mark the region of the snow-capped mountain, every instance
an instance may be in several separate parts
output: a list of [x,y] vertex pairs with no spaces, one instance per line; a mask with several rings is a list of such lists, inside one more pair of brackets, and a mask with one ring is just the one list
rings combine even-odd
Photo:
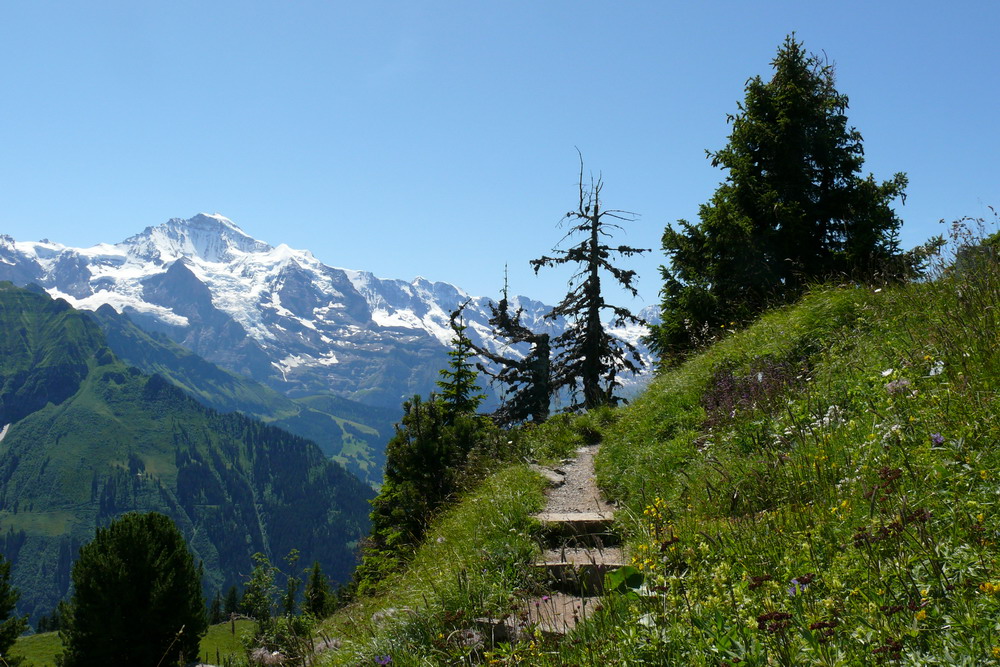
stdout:
[[[493,347],[487,322],[489,297],[472,297],[454,285],[417,278],[411,282],[377,278],[370,273],[322,265],[309,251],[271,245],[248,236],[230,220],[220,215],[199,214],[188,220],[175,218],[113,245],[102,244],[89,248],[72,248],[48,241],[22,242],[0,235],[0,279],[23,285],[33,282],[78,308],[94,310],[105,304],[128,315],[145,329],[163,333],[207,359],[294,396],[330,391],[372,404],[397,407],[403,398],[432,390],[450,343],[449,313],[466,301],[467,334],[478,344]],[[542,319],[549,306],[524,297],[514,297],[510,304],[524,309],[524,321],[530,328],[558,335],[566,323]],[[617,332],[634,343],[644,331],[636,327]]]

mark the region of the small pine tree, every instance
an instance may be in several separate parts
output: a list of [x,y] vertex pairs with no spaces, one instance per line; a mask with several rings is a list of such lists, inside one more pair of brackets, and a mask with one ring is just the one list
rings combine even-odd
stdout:
[[0,655],[11,665],[20,664],[20,661],[9,657],[9,649],[13,646],[17,639],[28,627],[28,623],[26,615],[21,617],[13,615],[17,601],[20,597],[19,591],[11,585],[11,563],[0,555],[0,620]]
[[307,581],[304,593],[304,610],[317,618],[323,618],[327,615],[332,602],[332,597],[328,580],[321,570],[319,561],[315,561],[312,567],[307,570]]
[[232,585],[228,590],[225,599],[223,611],[225,618],[230,618],[233,614],[238,613],[240,606],[240,594],[235,585]]
[[475,413],[485,397],[477,383],[477,372],[471,359],[475,356],[473,345],[465,333],[467,326],[461,321],[460,310],[453,313],[450,323],[455,336],[452,340],[452,348],[448,353],[450,360],[448,367],[440,371],[441,380],[437,382],[440,391],[440,397],[450,421],[454,420],[455,415]]
[[106,528],[97,529],[94,540],[82,547],[71,572],[74,594],[61,633],[65,650],[62,664],[66,667],[109,665],[169,665],[197,655],[200,640],[207,628],[206,612],[197,568],[180,532],[169,517],[156,513],[128,513],[115,520]]
[[[302,579],[289,573],[286,582],[286,589],[282,603],[284,615],[289,616],[293,616],[297,611],[297,601],[299,588],[302,583]],[[294,549],[284,558],[289,568],[289,572],[294,572],[296,564],[299,558],[299,553],[298,549]]]
[[209,613],[209,623],[213,625],[220,623],[224,620],[222,609],[222,600],[220,591],[217,590],[210,606]]

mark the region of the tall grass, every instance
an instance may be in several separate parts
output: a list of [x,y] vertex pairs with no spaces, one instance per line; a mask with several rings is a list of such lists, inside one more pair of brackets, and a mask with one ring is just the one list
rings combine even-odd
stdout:
[[[708,350],[658,378],[627,408],[555,419],[527,434],[526,445],[538,459],[559,460],[580,445],[604,439],[597,463],[600,484],[620,506],[617,517],[632,564],[631,588],[606,595],[573,635],[560,639],[530,633],[509,645],[469,647],[467,614],[502,615],[532,581],[525,568],[535,554],[528,514],[541,506],[540,482],[520,466],[501,472],[444,518],[409,570],[390,582],[381,598],[359,602],[328,628],[350,638],[348,651],[330,653],[331,664],[390,664],[675,665],[1000,665],[1000,415],[1000,265],[995,251],[957,225],[950,251],[929,280],[899,285],[816,287],[797,304],[768,313],[747,330],[727,332]],[[390,622],[377,617],[387,607],[397,609]]]
[[1000,664],[1000,573],[997,562],[1000,420],[997,415],[1000,272],[995,253],[967,248],[960,260],[931,280],[896,287],[817,289],[796,305],[768,315],[744,333],[734,335],[679,369],[663,376],[608,430],[598,466],[603,484],[623,503],[634,566],[644,574],[643,586],[618,602],[601,626],[606,630],[585,649],[564,644],[550,662],[704,665]]
[[386,579],[379,595],[364,597],[338,613],[325,624],[323,632],[342,641],[339,649],[329,654],[328,665],[387,664],[400,665],[479,664],[486,641],[479,618],[499,620],[510,616],[531,577],[527,567],[539,550],[532,536],[533,523],[529,516],[543,506],[543,479],[524,465],[515,465],[487,478],[483,484],[440,518],[406,570]]

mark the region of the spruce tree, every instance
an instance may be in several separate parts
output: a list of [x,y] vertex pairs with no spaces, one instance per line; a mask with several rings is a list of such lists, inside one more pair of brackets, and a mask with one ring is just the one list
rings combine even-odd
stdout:
[[19,591],[11,585],[11,563],[0,555],[0,655],[11,665],[20,664],[19,660],[9,657],[9,651],[19,637],[28,627],[27,617],[14,615],[15,608],[20,596]]
[[66,667],[109,665],[176,665],[182,659],[196,658],[200,640],[208,626],[197,568],[180,532],[169,517],[156,513],[128,513],[115,520],[106,528],[98,528],[94,539],[82,547],[71,573],[74,593],[64,626],[60,631],[65,649],[62,664]]
[[224,617],[228,619],[234,614],[238,612],[240,607],[240,595],[235,585],[232,585],[228,590],[225,599],[223,611]]
[[861,134],[847,121],[848,98],[836,90],[834,66],[804,50],[803,44],[789,35],[772,62],[774,74],[767,83],[758,76],[747,81],[745,99],[729,119],[732,129],[727,146],[709,155],[713,165],[727,170],[726,179],[699,212],[699,224],[678,220],[678,228],[666,228],[661,243],[671,265],[663,268],[662,323],[654,328],[648,341],[666,362],[697,345],[721,325],[745,323],[767,307],[798,295],[808,283],[834,276],[864,278],[894,263],[898,252],[896,233],[902,223],[891,207],[892,200],[905,197],[906,177],[901,173],[880,184],[871,176],[862,178],[863,151]]
[[209,616],[209,623],[213,625],[220,623],[224,620],[222,608],[222,599],[220,591],[217,590],[210,605],[208,616]]
[[452,341],[452,348],[448,353],[450,359],[448,367],[439,371],[441,378],[436,384],[441,390],[439,395],[451,422],[458,414],[474,414],[485,397],[477,383],[477,372],[471,360],[475,355],[472,344],[465,333],[467,326],[461,321],[460,310],[452,314],[450,325],[455,335]]
[[319,562],[315,561],[312,567],[308,570],[303,605],[304,610],[317,618],[324,618],[332,605],[332,595],[328,579],[322,571]]
[[564,239],[576,235],[582,235],[582,240],[569,249],[555,251],[555,257],[544,256],[530,262],[536,273],[543,267],[573,264],[579,268],[570,281],[568,295],[546,316],[550,318],[565,317],[569,328],[553,341],[557,352],[553,364],[553,389],[567,387],[578,398],[569,409],[590,409],[618,402],[614,389],[622,384],[617,377],[623,371],[633,373],[638,372],[644,364],[635,346],[610,334],[602,322],[605,311],[609,311],[614,325],[646,324],[626,308],[607,303],[603,296],[601,278],[606,273],[632,296],[639,294],[634,285],[637,275],[634,270],[623,269],[611,263],[612,257],[626,258],[649,251],[624,245],[612,246],[605,241],[614,231],[623,229],[614,221],[631,222],[638,217],[626,211],[602,208],[601,195],[603,184],[600,177],[585,185],[583,161],[581,154],[577,208],[568,212],[561,221],[570,227]]

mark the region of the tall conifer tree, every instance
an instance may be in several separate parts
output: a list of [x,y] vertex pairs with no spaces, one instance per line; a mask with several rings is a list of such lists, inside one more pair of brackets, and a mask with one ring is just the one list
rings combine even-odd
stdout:
[[65,648],[62,664],[66,667],[109,665],[138,665],[177,664],[182,656],[187,659],[196,658],[200,639],[207,629],[207,618],[197,569],[180,532],[169,517],[156,513],[128,513],[115,520],[106,528],[98,528],[94,540],[83,546],[72,570],[74,593],[68,617],[60,631]]
[[772,62],[774,74],[767,83],[758,76],[747,81],[745,99],[729,119],[732,129],[727,146],[709,155],[713,165],[727,170],[726,178],[708,203],[701,205],[698,225],[680,219],[677,229],[667,227],[661,243],[671,265],[663,268],[662,323],[654,328],[649,343],[666,360],[697,345],[705,333],[724,325],[745,322],[769,306],[796,296],[809,282],[834,276],[865,277],[884,268],[898,253],[896,234],[901,224],[890,203],[905,196],[906,178],[901,172],[882,184],[860,175],[864,160],[861,134],[847,120],[848,97],[836,91],[834,66],[804,50],[803,44],[789,35]]

